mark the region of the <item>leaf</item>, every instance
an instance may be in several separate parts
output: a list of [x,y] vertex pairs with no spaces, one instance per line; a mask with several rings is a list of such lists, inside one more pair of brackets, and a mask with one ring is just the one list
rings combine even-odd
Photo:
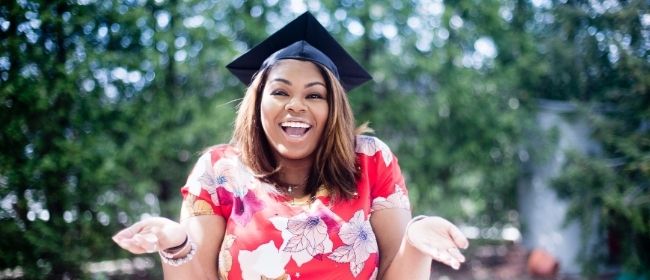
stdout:
[[342,263],[350,262],[355,259],[355,255],[354,248],[349,245],[345,245],[338,248],[327,257],[337,262]]

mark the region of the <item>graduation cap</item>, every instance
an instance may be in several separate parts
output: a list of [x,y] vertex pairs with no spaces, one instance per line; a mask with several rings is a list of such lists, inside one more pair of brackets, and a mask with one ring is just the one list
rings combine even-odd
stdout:
[[249,85],[255,73],[282,59],[293,59],[306,60],[321,64],[334,73],[345,90],[349,91],[371,79],[371,75],[349,55],[317,20],[311,13],[305,12],[282,28],[226,66],[242,83]]

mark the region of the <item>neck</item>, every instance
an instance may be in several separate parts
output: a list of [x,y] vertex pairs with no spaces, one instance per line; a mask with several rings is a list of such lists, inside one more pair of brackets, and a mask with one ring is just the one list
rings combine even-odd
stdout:
[[292,195],[297,196],[301,196],[306,194],[306,188],[307,181],[312,164],[313,160],[312,159],[290,160],[284,159],[280,161],[282,168],[279,172],[278,179],[284,184],[292,186]]

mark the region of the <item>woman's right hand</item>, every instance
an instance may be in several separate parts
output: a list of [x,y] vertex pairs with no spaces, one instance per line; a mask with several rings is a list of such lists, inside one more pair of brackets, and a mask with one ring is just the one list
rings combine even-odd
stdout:
[[161,217],[146,218],[122,230],[113,236],[112,238],[119,246],[128,251],[135,254],[151,253],[180,245],[184,242],[187,237],[187,233],[183,226],[177,222]]

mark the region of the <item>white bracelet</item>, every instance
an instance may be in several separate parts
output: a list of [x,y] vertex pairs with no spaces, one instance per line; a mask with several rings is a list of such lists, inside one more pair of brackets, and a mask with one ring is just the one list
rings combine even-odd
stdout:
[[415,246],[410,237],[409,233],[409,229],[414,222],[421,220],[428,217],[429,216],[423,215],[418,215],[410,220],[407,225],[405,231],[406,238],[407,242],[413,246]]
[[[167,256],[162,252],[164,251],[159,251],[159,255],[160,255],[162,261],[165,263],[176,267],[182,265],[191,261],[197,250],[197,245],[190,238],[187,242],[190,244],[191,248],[189,252],[184,257],[178,258],[171,258]],[[178,252],[177,251],[174,255],[178,254]]]

